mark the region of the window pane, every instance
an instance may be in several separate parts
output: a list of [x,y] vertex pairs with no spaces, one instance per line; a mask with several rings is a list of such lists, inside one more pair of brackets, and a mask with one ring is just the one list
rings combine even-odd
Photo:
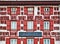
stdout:
[[44,44],[50,44],[50,39],[44,39]]
[[28,8],[28,14],[33,14],[33,8]]
[[44,29],[49,29],[49,21],[44,21]]
[[27,28],[29,29],[33,29],[33,21],[28,21],[27,24]]
[[12,21],[11,24],[11,29],[15,29],[13,30],[17,29],[17,23],[14,21]]
[[45,9],[44,7],[44,11],[49,11],[49,8],[47,6]]
[[27,44],[34,44],[33,39],[27,39]]
[[11,8],[11,12],[12,14],[16,14],[16,8]]
[[10,44],[17,44],[17,39],[10,39]]

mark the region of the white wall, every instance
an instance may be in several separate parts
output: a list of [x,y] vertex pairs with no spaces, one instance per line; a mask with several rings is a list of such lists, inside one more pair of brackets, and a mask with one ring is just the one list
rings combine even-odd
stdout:
[[55,41],[55,44],[60,44],[60,41]]
[[0,41],[0,44],[6,44],[6,42],[4,41]]

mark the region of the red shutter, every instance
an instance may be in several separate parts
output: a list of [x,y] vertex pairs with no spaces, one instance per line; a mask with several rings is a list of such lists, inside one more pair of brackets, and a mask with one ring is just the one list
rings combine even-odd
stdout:
[[20,21],[17,21],[17,30],[20,30]]
[[44,15],[44,7],[41,7],[41,14]]
[[21,44],[21,39],[19,38],[18,37],[17,44]]
[[11,21],[9,20],[7,20],[7,30],[11,30]]
[[27,15],[28,15],[28,8],[26,7],[24,7],[24,14]]
[[40,44],[43,44],[43,38],[40,38]]
[[43,32],[44,27],[44,23],[43,22],[45,21],[41,20],[40,21],[40,30],[42,30]]
[[34,20],[33,25],[34,31],[36,31],[37,27],[37,22],[38,21]]
[[53,7],[50,7],[50,15],[54,14],[53,13]]
[[54,39],[52,37],[50,40],[50,44],[54,44]]
[[24,29],[26,32],[27,28],[27,22],[28,21],[24,20]]
[[34,44],[38,44],[38,38],[34,38]]
[[11,14],[11,8],[9,7],[7,8],[8,14]]
[[20,13],[20,7],[17,7],[17,9],[16,14],[19,15]]
[[10,44],[10,39],[8,38],[6,38],[6,44]]
[[25,38],[23,38],[23,44],[27,44],[27,39]]
[[53,20],[50,20],[50,31],[54,30],[53,29]]

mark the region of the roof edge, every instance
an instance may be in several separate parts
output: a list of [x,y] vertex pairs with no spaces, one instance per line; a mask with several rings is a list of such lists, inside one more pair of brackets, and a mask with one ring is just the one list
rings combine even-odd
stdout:
[[60,1],[0,1],[0,5],[59,5],[60,3]]

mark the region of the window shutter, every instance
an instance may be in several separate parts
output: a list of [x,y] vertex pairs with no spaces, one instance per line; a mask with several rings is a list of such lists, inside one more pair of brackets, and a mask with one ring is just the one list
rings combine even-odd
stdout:
[[9,20],[7,20],[7,30],[11,30],[11,21]]
[[16,13],[17,14],[19,15],[20,13],[20,7],[18,7]]
[[50,44],[54,44],[54,39],[52,37],[50,40]]
[[6,44],[10,44],[10,38],[6,38]]
[[37,29],[37,22],[38,21],[34,20],[33,25],[34,31],[38,30]]
[[11,14],[11,8],[9,7],[7,8],[8,14]]
[[28,15],[28,8],[26,7],[24,7],[24,14],[27,15]]
[[27,21],[25,20],[23,21],[24,25],[24,29],[26,32],[27,28]]
[[19,38],[18,37],[17,44],[21,44],[21,39]]
[[43,44],[43,38],[40,38],[40,44]]
[[23,38],[23,44],[27,44],[27,39],[25,38]]
[[17,30],[20,30],[20,21],[17,21]]
[[38,38],[34,38],[34,44],[38,44]]
[[50,20],[50,31],[54,30],[53,29],[53,20]]
[[42,30],[43,32],[44,27],[44,23],[43,22],[45,21],[41,20],[40,21],[40,30]]

